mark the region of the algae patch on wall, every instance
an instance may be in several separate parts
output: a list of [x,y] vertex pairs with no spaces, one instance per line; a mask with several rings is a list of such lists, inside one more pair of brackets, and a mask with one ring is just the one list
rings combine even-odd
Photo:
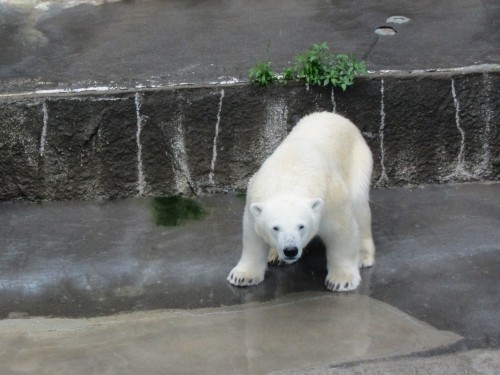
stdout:
[[208,212],[196,200],[179,196],[175,196],[171,197],[154,197],[151,201],[151,208],[153,216],[153,220],[156,225],[165,226],[177,226],[182,224],[188,220],[199,220],[205,217]]

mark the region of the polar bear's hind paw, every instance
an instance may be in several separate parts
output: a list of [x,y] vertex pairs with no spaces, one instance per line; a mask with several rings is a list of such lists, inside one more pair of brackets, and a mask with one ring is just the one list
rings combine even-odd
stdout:
[[373,253],[361,252],[360,256],[359,265],[360,268],[366,268],[371,267],[373,266],[375,261]]

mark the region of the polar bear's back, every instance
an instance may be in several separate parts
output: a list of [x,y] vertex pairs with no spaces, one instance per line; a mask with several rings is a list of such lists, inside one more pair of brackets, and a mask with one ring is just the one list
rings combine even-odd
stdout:
[[[253,189],[257,195],[267,196],[272,193],[279,194],[285,193],[289,189],[300,189],[308,195],[328,197],[328,186],[341,184],[352,198],[365,198],[369,190],[372,168],[372,155],[358,128],[347,119],[339,115],[327,112],[319,112],[308,115],[301,119],[277,149],[267,160],[255,176],[249,187],[256,185]],[[323,191],[319,191],[316,187],[324,187]]]
[[341,159],[345,162],[344,158],[352,153],[352,148],[359,143],[364,143],[360,132],[356,126],[349,120],[339,115],[328,112],[318,112],[306,116],[299,121],[288,136],[283,143],[298,140],[313,143],[323,154],[328,155],[328,159]]
[[350,121],[344,117],[330,112],[317,112],[304,117],[295,127],[284,142],[292,142],[296,140],[300,140],[304,142],[310,142],[334,167],[341,176],[347,185],[348,189],[353,196],[368,194],[371,177],[373,161],[371,152],[358,128]]

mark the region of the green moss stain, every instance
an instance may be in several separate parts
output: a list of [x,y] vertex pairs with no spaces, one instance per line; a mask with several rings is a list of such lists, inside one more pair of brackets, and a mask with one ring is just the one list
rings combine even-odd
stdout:
[[156,225],[167,226],[177,226],[182,224],[188,220],[199,220],[206,216],[207,212],[196,200],[179,196],[175,196],[173,197],[156,197],[152,199],[151,204],[153,219]]

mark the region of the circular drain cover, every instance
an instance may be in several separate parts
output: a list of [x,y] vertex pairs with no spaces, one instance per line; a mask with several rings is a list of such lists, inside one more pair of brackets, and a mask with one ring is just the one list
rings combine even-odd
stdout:
[[376,34],[384,36],[392,36],[396,34],[397,32],[395,29],[389,26],[380,26],[382,27],[378,27],[375,31]]
[[403,24],[409,22],[411,19],[407,17],[403,16],[391,16],[385,21],[388,23]]

